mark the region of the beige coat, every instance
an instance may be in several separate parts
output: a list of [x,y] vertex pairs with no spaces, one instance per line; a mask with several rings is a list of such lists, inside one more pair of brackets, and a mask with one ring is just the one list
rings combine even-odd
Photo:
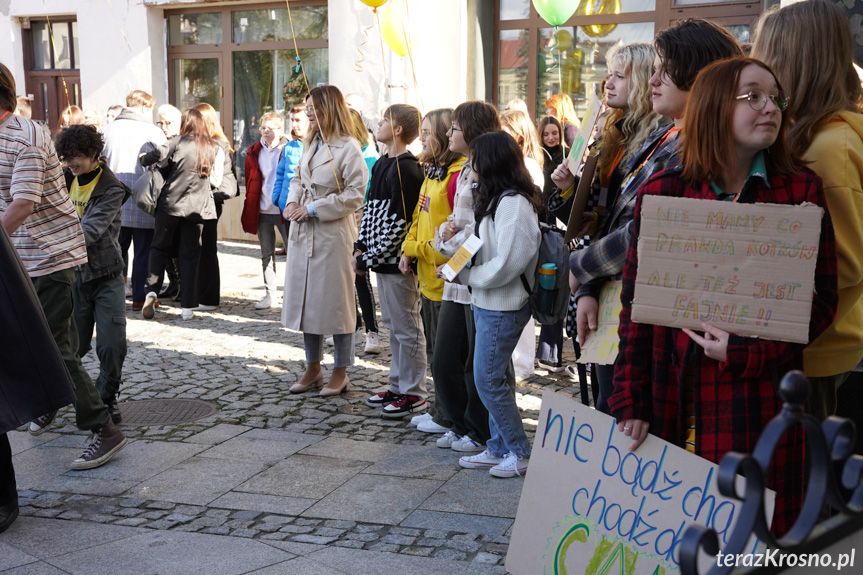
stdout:
[[282,323],[287,328],[307,333],[325,335],[354,333],[356,326],[356,308],[354,292],[355,277],[351,265],[353,244],[357,237],[357,227],[353,214],[362,204],[368,180],[368,170],[357,142],[352,138],[331,141],[315,151],[315,146],[304,152],[290,186],[288,201],[304,206],[314,202],[319,218],[310,218],[304,222],[292,222],[289,229]]

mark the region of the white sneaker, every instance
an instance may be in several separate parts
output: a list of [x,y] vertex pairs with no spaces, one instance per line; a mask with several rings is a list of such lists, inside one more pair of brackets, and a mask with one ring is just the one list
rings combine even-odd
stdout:
[[373,332],[367,332],[366,337],[364,351],[368,354],[379,354],[381,350],[378,340],[377,333]]
[[333,346],[334,344],[334,338],[332,335],[325,338],[325,341],[328,345]]
[[142,308],[142,317],[145,319],[152,319],[156,313],[154,309],[158,298],[156,292],[152,291],[146,295],[145,301]]
[[429,413],[423,413],[425,414],[415,416],[411,418],[409,424],[413,426],[417,426],[421,423],[426,421],[430,421],[432,419],[432,415]]
[[564,370],[564,367],[561,365],[556,365],[552,363],[541,360],[537,360],[537,366],[542,369],[543,369],[552,373],[558,373]]
[[443,426],[437,424],[430,419],[426,421],[421,422],[417,425],[417,429],[424,432],[429,433],[444,433],[450,430]]
[[462,452],[480,452],[484,450],[485,446],[477,442],[468,436],[466,435],[452,443],[451,448],[453,451]]
[[570,378],[571,379],[575,381],[577,381],[579,378],[577,370],[577,366],[569,365],[565,367],[565,371]]
[[489,474],[496,477],[505,478],[510,478],[522,475],[527,469],[529,462],[529,458],[520,458],[510,451],[499,464],[494,466],[489,469]]
[[194,317],[194,311],[190,308],[182,308],[181,314],[181,318],[183,321],[187,321],[193,319]]
[[131,283],[125,283],[124,288],[125,297],[132,297],[133,293]]
[[436,443],[437,447],[442,448],[451,448],[454,442],[462,438],[454,432],[449,429],[444,435],[437,439]]
[[490,450],[486,449],[485,451],[473,456],[464,456],[460,458],[459,465],[464,468],[471,469],[490,469],[498,465],[504,461],[504,458],[495,456]]
[[214,311],[218,309],[220,307],[217,305],[209,305],[201,304],[194,308],[194,309],[198,311]]
[[258,310],[268,309],[272,307],[272,299],[270,295],[266,294],[260,301],[255,304],[255,309]]

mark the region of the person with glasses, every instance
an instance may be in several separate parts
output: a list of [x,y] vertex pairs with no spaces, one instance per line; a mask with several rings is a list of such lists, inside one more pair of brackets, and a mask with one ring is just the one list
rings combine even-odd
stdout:
[[[863,252],[859,249],[863,242],[863,91],[852,61],[852,38],[848,18],[834,4],[818,0],[791,5],[765,14],[758,24],[753,54],[772,67],[781,83],[795,93],[786,113],[793,124],[788,133],[789,145],[823,180],[827,203],[831,210],[837,242],[839,267],[839,302],[836,319],[830,328],[804,350],[804,372],[809,378],[812,389],[807,410],[822,420],[837,412],[837,390],[851,375],[863,356]],[[817,66],[808,58],[817,53]],[[858,417],[856,406],[847,414]]]
[[[619,334],[620,344],[609,405],[621,432],[633,439],[630,450],[635,451],[649,432],[718,464],[727,451],[752,452],[764,428],[782,408],[783,401],[776,392],[780,378],[790,370],[803,368],[802,344],[739,336],[703,322],[701,331],[633,322],[632,307],[639,256],[637,248],[642,200],[636,203],[633,236],[624,270]],[[642,188],[638,198],[648,195],[699,199],[704,201],[798,205],[808,203],[824,208],[816,265],[809,331],[810,342],[826,330],[834,318],[838,298],[836,250],[833,228],[819,177],[800,162],[787,145],[785,135],[789,123],[783,112],[789,102],[769,67],[757,60],[740,57],[714,63],[699,74],[689,94],[678,166],[655,175]],[[789,432],[776,450],[766,484],[776,492],[772,531],[783,535],[793,523],[803,503],[805,451],[800,427]]]
[[156,124],[162,131],[167,139],[168,139],[180,134],[180,128],[182,113],[178,108],[170,104],[164,104],[158,107],[159,120]]

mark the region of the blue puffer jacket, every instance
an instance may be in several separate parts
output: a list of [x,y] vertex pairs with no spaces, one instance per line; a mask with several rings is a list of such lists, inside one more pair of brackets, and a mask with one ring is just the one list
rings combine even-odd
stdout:
[[277,167],[276,174],[276,180],[274,184],[272,195],[272,203],[278,206],[283,213],[286,206],[290,188],[290,183],[294,176],[296,168],[301,158],[303,151],[303,144],[302,140],[296,139],[290,141],[284,146],[281,158]]

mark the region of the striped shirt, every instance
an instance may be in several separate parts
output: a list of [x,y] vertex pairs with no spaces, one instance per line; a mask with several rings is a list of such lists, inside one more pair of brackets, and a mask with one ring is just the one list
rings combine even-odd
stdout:
[[62,169],[49,134],[41,127],[31,121],[16,115],[10,115],[0,126],[0,218],[14,199],[23,199],[35,202],[33,212],[16,231],[11,234],[11,238],[30,276],[35,277],[43,276],[79,265],[87,262],[85,239],[76,213],[65,186]]

